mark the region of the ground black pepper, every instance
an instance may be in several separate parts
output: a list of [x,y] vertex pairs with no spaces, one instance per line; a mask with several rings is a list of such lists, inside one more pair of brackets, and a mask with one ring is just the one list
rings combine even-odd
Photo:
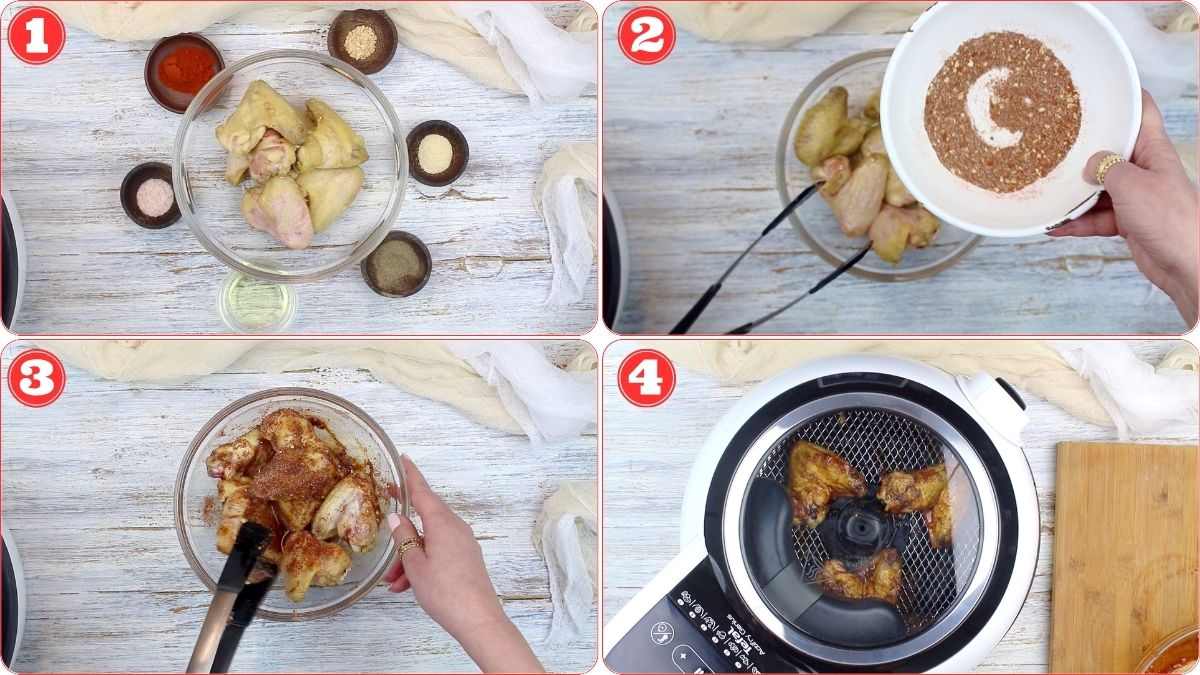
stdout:
[[[941,164],[960,178],[990,191],[1005,193],[1021,190],[1047,175],[1061,163],[1078,138],[1081,121],[1080,99],[1069,72],[1049,48],[1040,41],[1015,32],[991,32],[964,42],[945,63],[930,84],[925,101],[924,126]],[[997,78],[990,101],[990,116],[995,125],[1020,136],[1019,140],[1004,147],[986,142],[968,110],[968,97],[974,84],[1002,69],[1007,71],[1007,78]]]

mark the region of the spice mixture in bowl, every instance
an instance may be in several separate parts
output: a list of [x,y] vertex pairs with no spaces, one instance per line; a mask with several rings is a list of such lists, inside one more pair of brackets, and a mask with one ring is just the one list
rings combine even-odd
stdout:
[[[219,412],[199,431],[185,454],[175,486],[175,524],[182,549],[195,574],[212,590],[227,558],[221,551],[222,541],[237,533],[225,523],[226,505],[243,496],[232,492],[240,487],[261,498],[262,514],[255,516],[253,500],[244,510],[248,520],[270,519],[277,536],[271,547],[282,568],[270,593],[265,597],[258,616],[278,620],[302,620],[332,615],[357,601],[375,586],[391,561],[395,549],[383,517],[389,511],[409,514],[400,457],[386,434],[363,410],[338,397],[313,389],[283,388],[260,392],[235,401]],[[282,498],[281,493],[293,488],[297,472],[289,468],[286,451],[269,425],[281,426],[302,418],[325,446],[339,448],[332,463],[339,468],[337,484],[321,486],[321,505],[303,525],[297,522],[299,500]],[[329,527],[329,518],[321,518],[327,503],[347,491],[345,485],[375,483],[378,501],[370,529]],[[304,560],[298,552],[288,558],[289,550],[325,549],[343,560],[335,579],[315,575],[303,589],[297,588],[296,560]],[[230,472],[227,450],[254,433],[272,451],[261,465]],[[398,504],[383,491],[388,484],[399,486],[403,497]],[[302,488],[314,483],[305,477]],[[263,489],[281,494],[265,494]]]
[[[325,278],[365,258],[384,239],[399,212],[408,175],[408,154],[398,118],[385,96],[369,79],[349,65],[322,54],[295,50],[278,50],[249,57],[220,72],[199,93],[185,112],[176,140],[173,168],[174,190],[184,219],[205,248],[235,270],[265,281],[284,283],[308,282]],[[304,248],[290,247],[247,223],[242,200],[253,184],[232,185],[227,176],[231,154],[218,138],[218,128],[229,120],[252,87],[275,92],[301,115],[312,114],[314,100],[333,110],[339,122],[353,131],[355,150],[366,159],[352,168],[362,183],[350,204],[326,227],[321,227]],[[312,135],[320,136],[320,119]]]
[[1141,124],[1141,89],[1137,71],[1126,44],[1106,17],[1086,2],[1030,2],[998,3],[941,2],[928,9],[898,43],[884,77],[880,103],[881,128],[892,166],[913,195],[942,221],[982,235],[1015,237],[1038,234],[1093,207],[1101,190],[1084,179],[1083,170],[1090,155],[1105,149],[1129,157]]

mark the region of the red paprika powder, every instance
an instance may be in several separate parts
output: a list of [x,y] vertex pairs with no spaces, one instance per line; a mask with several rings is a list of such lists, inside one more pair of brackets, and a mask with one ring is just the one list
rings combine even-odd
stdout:
[[203,85],[216,74],[217,61],[215,56],[207,50],[197,46],[183,45],[171,52],[160,61],[158,68],[158,78],[163,85],[173,90],[193,95],[199,92]]

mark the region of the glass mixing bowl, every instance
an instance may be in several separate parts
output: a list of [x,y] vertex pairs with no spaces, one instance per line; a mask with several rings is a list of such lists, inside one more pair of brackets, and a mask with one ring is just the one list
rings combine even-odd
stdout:
[[[263,280],[282,283],[310,282],[326,278],[366,257],[384,238],[398,215],[408,175],[408,157],[405,139],[393,107],[372,81],[351,66],[319,53],[297,50],[267,51],[244,59],[221,71],[203,87],[184,113],[174,147],[173,180],[176,199],[184,219],[205,249],[232,268]],[[362,166],[366,182],[351,207],[324,231],[316,234],[308,249],[289,250],[265,232],[250,228],[239,210],[245,188],[230,185],[224,178],[228,154],[216,139],[215,128],[233,113],[250,82],[262,79],[300,110],[308,98],[318,98],[331,105],[364,140],[370,158]]]
[[[323,420],[332,434],[357,458],[370,460],[379,483],[399,486],[402,498],[399,503],[385,493],[380,495],[383,514],[393,511],[409,516],[409,504],[400,457],[386,433],[362,409],[339,397],[317,390],[302,388],[277,388],[249,395],[228,405],[207,422],[195,436],[185,455],[176,481],[174,500],[176,530],[184,554],[195,573],[210,590],[214,590],[227,556],[216,549],[216,535],[220,517],[220,505],[217,499],[217,480],[208,476],[205,461],[212,449],[235,439],[257,424],[269,413],[284,408],[291,408]],[[376,545],[369,553],[351,553],[351,567],[344,581],[333,587],[311,587],[301,603],[292,603],[282,591],[282,574],[261,605],[257,616],[275,620],[296,621],[330,616],[348,607],[366,594],[376,585],[391,561],[395,546],[385,522],[381,522]]]
[[[860,114],[870,97],[881,85],[892,50],[883,49],[864,52],[835,63],[817,76],[801,93],[789,111],[782,128],[776,156],[777,188],[784,207],[790,203],[798,193],[813,182],[809,168],[794,155],[793,141],[804,112],[834,86],[845,87],[849,94],[849,115]],[[905,281],[929,277],[949,267],[973,248],[982,238],[943,223],[932,244],[924,249],[907,249],[900,263],[893,266],[871,253],[849,271],[861,277],[882,281]],[[790,214],[789,220],[816,253],[833,266],[839,266],[863,248],[867,238],[850,238],[843,233],[824,199],[816,195]]]

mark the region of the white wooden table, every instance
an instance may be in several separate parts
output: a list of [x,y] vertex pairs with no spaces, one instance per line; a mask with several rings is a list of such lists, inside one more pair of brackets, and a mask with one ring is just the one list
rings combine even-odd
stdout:
[[[606,354],[604,374],[604,582],[603,603],[605,623],[678,553],[681,502],[692,464],[716,418],[725,413],[751,386],[721,384],[708,377],[679,367],[677,388],[667,403],[655,408],[636,408],[625,401],[615,387],[615,367],[637,344],[624,340],[613,345]],[[985,672],[1042,672],[1048,669],[1050,626],[1050,592],[1054,527],[1054,488],[1056,443],[1069,440],[1116,440],[1115,432],[1080,421],[1048,403],[1023,392],[1031,421],[1023,433],[1024,447],[1034,475],[1040,506],[1042,530],[1037,568],[1031,591],[1013,627],[978,669]],[[1136,342],[1135,350],[1153,363],[1169,350],[1172,342]]]
[[[15,331],[22,334],[228,332],[217,313],[217,292],[229,269],[204,250],[183,222],[161,231],[142,230],[123,215],[118,188],[127,171],[144,160],[169,162],[180,117],[157,106],[143,84],[142,71],[152,42],[117,43],[71,28],[64,52],[50,66],[27,67],[2,47],[4,180],[24,220],[29,255],[27,291]],[[446,63],[400,45],[391,65],[371,78],[387,94],[406,130],[427,119],[447,119],[461,128],[472,149],[468,170],[449,190],[429,188],[411,180],[395,227],[415,233],[428,244],[434,261],[431,281],[417,296],[400,300],[379,297],[366,286],[356,265],[323,282],[299,286],[299,308],[292,332],[446,334],[582,334],[597,318],[594,276],[583,302],[549,312],[544,306],[552,275],[546,227],[532,205],[533,187],[544,162],[565,142],[596,141],[597,100],[594,94],[535,113],[526,98],[482,86]],[[326,52],[327,25],[335,11],[310,13],[281,31],[278,22],[265,26],[225,22],[202,31],[221,51],[227,64],[267,49],[290,48]],[[562,26],[578,11],[579,4],[562,3],[545,9]],[[9,6],[0,22],[3,30],[15,9]]]
[[[681,29],[672,55],[654,66],[634,65],[613,42],[617,24],[631,5],[619,2],[604,13],[604,188],[619,203],[627,232],[631,271],[626,309],[616,328],[622,333],[663,333],[670,329],[781,208],[775,184],[775,153],[781,126],[796,97],[822,70],[842,59],[864,51],[893,47],[901,35],[825,34],[781,48],[704,41]],[[952,267],[928,279],[895,284],[872,281],[847,275],[760,330],[775,333],[1072,333],[1181,334],[1186,327],[1167,297],[1152,287],[1137,270],[1122,240],[1055,240],[1044,236],[1017,240],[987,239]],[[693,329],[697,333],[721,333],[778,308],[813,285],[833,269],[787,224],[762,242],[726,283],[724,289]],[[1195,93],[1164,108],[1170,135],[1179,140],[1196,138],[1197,100]]]
[[[411,455],[438,492],[472,525],[505,609],[550,670],[583,673],[596,661],[596,636],[594,626],[573,645],[545,646],[552,611],[546,569],[530,540],[542,503],[562,479],[596,479],[597,451],[594,437],[532,450],[527,439],[474,424],[452,408],[377,382],[365,371],[316,369],[272,375],[231,370],[175,386],[129,385],[101,380],[71,368],[65,394],[49,408],[30,409],[3,395],[3,520],[20,549],[28,591],[26,628],[15,669],[21,671],[183,671],[212,596],[192,572],[180,549],[173,522],[173,486],[182,456],[196,431],[225,404],[255,391],[280,386],[310,386],[343,396],[363,408],[380,424],[400,450]],[[396,595],[379,586],[352,607],[330,618],[299,623],[255,622],[246,633],[233,665],[236,671],[350,672],[371,671],[472,671],[474,666],[458,645],[421,610],[410,593]],[[16,342],[5,353],[3,368],[22,345]],[[552,347],[560,357],[578,347]]]

